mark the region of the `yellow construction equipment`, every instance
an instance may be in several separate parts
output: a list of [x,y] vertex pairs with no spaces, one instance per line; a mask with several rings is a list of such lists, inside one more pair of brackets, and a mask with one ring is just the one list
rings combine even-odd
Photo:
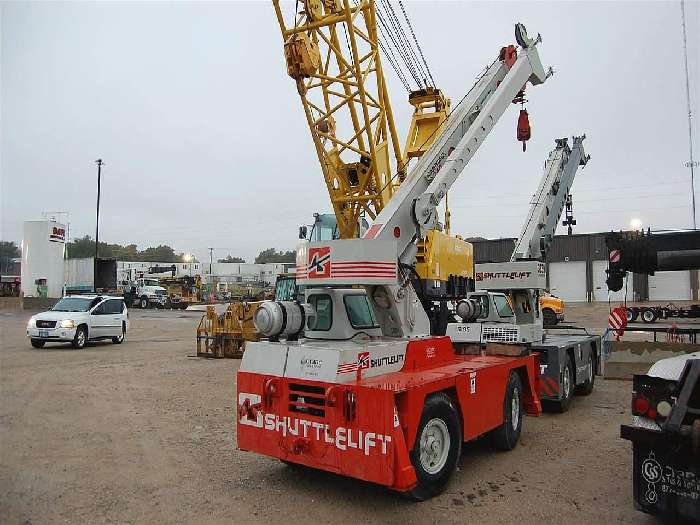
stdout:
[[159,284],[166,289],[170,308],[175,309],[185,309],[189,306],[201,302],[202,279],[199,274],[194,276],[168,277],[163,277],[159,278]]
[[[208,305],[206,314],[201,318],[197,330],[197,356],[204,357],[227,358],[240,358],[245,350],[245,341],[259,341],[259,336],[253,322],[253,317],[262,301],[232,301],[223,314],[217,314],[214,305]],[[294,274],[281,274],[276,277],[274,299],[282,301],[292,301],[297,299],[297,288]]]
[[206,314],[201,319],[197,329],[197,356],[202,357],[227,358],[238,358],[242,357],[246,341],[257,341],[259,337],[253,323],[253,316],[261,302],[231,302],[222,315],[217,314],[214,305],[208,305]]

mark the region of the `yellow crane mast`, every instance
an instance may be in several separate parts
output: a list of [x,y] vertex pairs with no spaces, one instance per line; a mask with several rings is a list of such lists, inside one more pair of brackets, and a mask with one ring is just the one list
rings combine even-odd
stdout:
[[408,160],[421,155],[432,141],[435,131],[445,118],[450,104],[437,89],[428,86],[411,94],[408,101],[416,108],[404,151],[400,145],[382,66],[376,9],[374,0],[302,0],[294,13],[293,23],[287,24],[279,0],[272,0],[282,34],[288,75],[295,80],[337,220],[341,238],[358,237],[358,225],[363,215],[373,220],[390,199],[405,176]]

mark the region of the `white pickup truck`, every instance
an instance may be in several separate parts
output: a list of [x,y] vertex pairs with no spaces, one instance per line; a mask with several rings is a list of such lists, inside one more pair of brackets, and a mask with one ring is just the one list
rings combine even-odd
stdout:
[[97,340],[111,339],[114,344],[122,344],[129,326],[128,311],[123,299],[119,297],[95,295],[65,296],[49,310],[32,316],[27,324],[26,333],[33,347],[41,348],[48,342],[71,342],[74,348],[82,349],[88,341]]
[[167,290],[160,284],[158,278],[148,277],[141,277],[132,281],[128,281],[124,283],[124,298],[128,305],[133,306],[138,306],[143,309],[153,306],[162,308],[166,307],[168,300]]

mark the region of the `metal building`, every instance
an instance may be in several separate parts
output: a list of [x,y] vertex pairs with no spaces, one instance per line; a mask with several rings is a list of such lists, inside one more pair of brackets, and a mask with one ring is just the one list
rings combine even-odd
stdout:
[[[659,301],[696,300],[700,299],[698,270],[670,272],[657,272],[655,276],[637,275],[629,276],[625,288],[619,292],[609,294],[605,283],[607,264],[607,252],[605,244],[605,233],[593,233],[556,236],[550,249],[547,264],[547,284],[551,293],[569,302],[613,301],[617,303],[626,297],[628,301]],[[515,244],[516,238],[505,238],[491,240],[467,239],[473,244],[475,263],[502,262],[509,260]]]

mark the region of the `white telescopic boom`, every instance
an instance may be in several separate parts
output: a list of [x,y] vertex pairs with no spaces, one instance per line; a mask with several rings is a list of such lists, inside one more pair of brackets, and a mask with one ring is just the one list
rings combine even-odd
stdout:
[[585,135],[573,138],[573,148],[568,147],[568,140],[564,138],[556,140],[556,147],[550,152],[548,160],[545,162],[544,173],[537,191],[534,195],[531,203],[531,207],[510,260],[514,261],[527,259],[544,261],[550,247],[577,171],[578,167],[585,165],[591,157],[584,152],[583,142]]
[[493,63],[451,115],[446,124],[447,128],[421,158],[389,203],[377,217],[365,238],[396,239],[401,262],[407,264],[414,263],[415,239],[426,235],[427,231],[434,227],[438,221],[437,207],[500,118],[528,81],[534,85],[542,84],[550,74],[542,66],[536,46],[541,41],[528,39],[523,26],[517,25],[516,32],[519,42],[523,47],[514,63],[509,67],[506,61],[500,59]]

